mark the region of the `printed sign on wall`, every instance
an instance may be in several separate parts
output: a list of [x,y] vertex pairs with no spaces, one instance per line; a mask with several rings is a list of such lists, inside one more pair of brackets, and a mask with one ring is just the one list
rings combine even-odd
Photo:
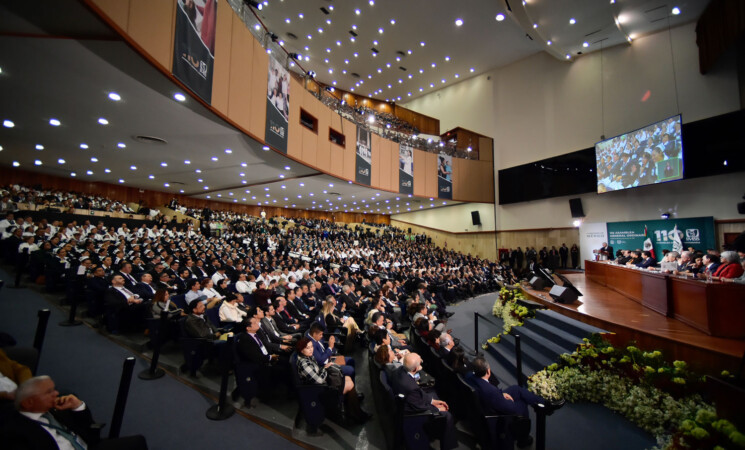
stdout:
[[413,149],[411,146],[404,144],[400,144],[399,153],[399,192],[405,194],[413,194]]
[[267,92],[267,108],[266,121],[265,140],[267,144],[287,154],[289,106],[289,91],[290,81],[289,72],[274,58],[270,56],[269,61],[268,83]]
[[211,97],[213,74],[217,0],[177,0],[177,13],[172,74],[207,103],[211,103]]
[[700,217],[694,218],[624,222],[611,222],[607,224],[608,236],[608,243],[616,250],[624,249],[631,250],[649,248],[649,242],[645,248],[645,241],[650,240],[655,255],[658,260],[662,257],[662,250],[673,250],[674,246],[682,245],[683,250],[689,247],[704,251],[710,248],[715,248],[715,240],[714,221],[713,217]]
[[357,128],[356,153],[356,182],[367,185],[370,185],[371,181],[371,132],[359,126]]
[[445,199],[452,199],[452,170],[453,165],[452,160],[452,156],[443,153],[439,153],[437,163],[438,187],[438,198]]

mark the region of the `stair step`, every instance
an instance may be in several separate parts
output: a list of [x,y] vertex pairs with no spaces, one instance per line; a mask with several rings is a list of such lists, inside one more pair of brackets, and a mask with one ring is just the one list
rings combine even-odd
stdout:
[[567,352],[571,353],[575,349],[578,342],[574,342],[567,346],[560,345],[555,341],[527,327],[523,327],[513,328],[512,333],[521,335],[521,346],[525,352],[526,346],[531,348],[553,361],[555,360],[557,356]]
[[546,310],[540,310],[536,311],[536,319],[540,319],[558,328],[578,336],[586,336],[593,333],[605,332],[605,330],[568,318],[557,312],[548,309]]
[[536,318],[531,320],[526,320],[523,329],[531,330],[542,337],[555,343],[561,347],[566,351],[570,352],[574,351],[577,345],[582,342],[582,338],[588,335],[577,336],[540,319]]
[[[531,375],[542,369],[546,366],[554,362],[553,358],[548,358],[529,346],[521,344],[522,352],[522,366],[523,374],[527,376]],[[502,341],[497,344],[490,344],[490,348],[493,348],[494,352],[492,353],[499,362],[504,365],[507,372],[515,373],[516,361],[514,347],[514,341],[510,342],[511,335],[507,338],[503,336]]]
[[542,304],[525,299],[518,299],[516,302],[518,305],[527,307],[528,308],[534,310],[545,309],[546,307]]

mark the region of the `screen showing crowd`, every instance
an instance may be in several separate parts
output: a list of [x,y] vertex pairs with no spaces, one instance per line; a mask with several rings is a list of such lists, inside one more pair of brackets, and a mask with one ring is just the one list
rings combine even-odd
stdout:
[[679,180],[683,178],[683,158],[681,138],[681,116],[678,115],[634,131],[595,144],[597,171],[597,192],[601,193],[669,181]]

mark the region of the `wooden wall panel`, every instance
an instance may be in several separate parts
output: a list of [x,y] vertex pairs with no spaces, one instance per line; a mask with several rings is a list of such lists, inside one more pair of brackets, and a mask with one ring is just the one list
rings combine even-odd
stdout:
[[437,166],[437,155],[433,153],[425,153],[425,176],[426,182],[424,195],[428,197],[438,198]]
[[345,179],[355,181],[356,147],[356,125],[350,121],[345,119],[342,119],[344,129],[343,132],[346,137],[346,144],[344,152],[344,160],[343,175]]
[[313,97],[313,109],[318,119],[317,152],[317,158],[316,167],[324,171],[330,172],[331,158],[331,144],[329,140],[329,131],[331,110],[324,105],[318,100]]
[[391,179],[391,190],[398,192],[399,190],[399,143],[392,143],[391,148],[391,159],[390,163]]
[[483,161],[493,161],[493,139],[486,137],[479,137],[479,159]]
[[512,231],[508,230],[497,232],[497,240],[498,248],[506,248],[510,249],[520,247],[524,252],[528,246],[539,250],[545,246],[548,250],[554,245],[558,250],[563,242],[570,248],[574,244],[579,245],[579,228],[570,227],[570,228],[551,229],[521,230]]
[[292,78],[291,77],[290,88],[291,95],[289,107],[290,107],[288,131],[288,155],[289,155],[297,159],[302,159],[302,137],[300,128],[292,125],[295,124],[299,124],[300,116],[300,109],[302,104],[303,92],[304,90],[301,83]]
[[414,195],[422,197],[427,195],[426,192],[426,168],[427,164],[426,157],[426,152],[414,149],[413,153],[414,163],[413,161],[414,183]]
[[316,134],[312,131],[306,128],[301,126],[299,130],[302,135],[302,160],[307,163],[316,166],[317,160],[317,138]]
[[[267,101],[268,69],[268,55],[262,47],[259,42],[255,40],[249,32],[253,45],[253,58],[250,60],[252,64],[252,83],[244,87],[244,89],[250,89],[251,93],[250,112],[250,123],[249,132],[263,140],[265,134]],[[246,25],[243,25],[244,30]]]
[[380,155],[379,166],[379,188],[390,190],[390,155],[391,141],[384,139],[380,139],[380,147],[378,153]]
[[401,221],[391,220],[391,225],[404,229],[411,228],[413,234],[424,234],[432,238],[432,242],[439,247],[446,247],[464,253],[496,261],[497,257],[496,237],[494,232],[458,233],[449,232],[429,227],[425,227]]
[[461,159],[457,158],[453,158],[452,173],[453,171],[452,178],[453,184],[452,195],[453,199],[465,198],[465,192],[468,186],[468,183],[463,182],[463,178],[461,175],[461,171],[463,167]]
[[226,3],[218,4],[216,23],[215,46],[215,55],[213,73],[212,99],[211,103],[214,108],[227,115],[228,109],[228,103],[230,84],[230,68],[232,56],[232,32],[234,11]]
[[162,0],[158,1],[146,0],[130,0],[130,7],[127,33],[156,61],[170,72],[172,66],[176,11],[177,6],[175,1]]
[[383,138],[375,134],[372,134],[371,149],[371,186],[379,188],[380,184],[381,161],[382,159],[381,154],[381,150]]
[[130,8],[130,0],[92,0],[94,4],[102,10],[121,30],[125,31],[128,29],[128,25]]
[[229,69],[229,92],[227,116],[239,126],[246,130],[250,129],[251,104],[252,90],[247,88],[252,82],[252,72],[251,64],[254,54],[254,38],[236,14],[233,15],[231,46],[231,63]]

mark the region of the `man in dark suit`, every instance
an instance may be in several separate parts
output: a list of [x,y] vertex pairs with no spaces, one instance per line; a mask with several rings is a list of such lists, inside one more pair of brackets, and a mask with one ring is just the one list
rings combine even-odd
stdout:
[[263,398],[262,393],[270,394],[278,379],[289,383],[289,358],[285,355],[280,355],[271,351],[268,347],[264,346],[259,334],[260,330],[259,319],[255,317],[247,317],[241,325],[245,332],[238,335],[236,343],[236,349],[238,356],[241,361],[257,364],[261,367],[257,372],[256,376],[259,387],[259,396]]
[[73,395],[59,397],[53,381],[48,376],[39,376],[26,381],[19,386],[15,394],[17,409],[7,419],[0,430],[0,441],[5,449],[24,449],[55,450],[61,448],[81,449],[86,447],[100,449],[148,449],[144,436],[138,436],[101,440],[96,429],[92,428],[94,424],[91,413],[86,404]]
[[120,275],[113,275],[111,282],[111,286],[106,292],[104,299],[106,307],[107,322],[111,332],[115,333],[119,332],[121,328],[134,329],[144,329],[145,323],[145,319],[151,316],[150,311],[150,304],[128,289],[124,285],[124,278]]
[[124,286],[130,290],[134,290],[136,283],[137,285],[137,280],[131,275],[132,269],[132,264],[128,262],[122,262],[119,271],[114,272],[114,274],[122,276],[124,280]]
[[142,273],[140,278],[140,282],[135,285],[133,291],[137,294],[143,299],[147,301],[152,301],[153,298],[157,289],[152,283],[152,276],[148,273]]
[[421,357],[415,353],[409,353],[404,358],[403,365],[396,370],[389,381],[395,395],[404,395],[404,413],[418,413],[429,411],[442,416],[445,420],[430,420],[424,428],[429,435],[439,437],[441,449],[450,449],[457,448],[458,444],[455,434],[455,425],[453,417],[446,402],[440,400],[434,395],[423,390],[416,382],[417,373],[421,370]]
[[314,322],[308,331],[308,335],[311,339],[314,351],[314,357],[319,366],[323,367],[329,362],[335,362],[340,365],[341,372],[346,376],[350,376],[354,381],[355,377],[355,363],[354,359],[350,357],[336,356],[334,354],[335,337],[333,335],[328,338],[328,346],[324,346],[321,341],[323,337],[323,330],[320,324]]
[[[515,385],[502,390],[488,381],[491,376],[490,368],[484,357],[477,357],[472,361],[473,373],[467,376],[467,380],[475,389],[481,402],[484,413],[488,415],[499,415],[512,414],[529,419],[528,405],[544,404],[548,415],[563,405],[564,401],[551,403],[526,389]],[[530,435],[530,421],[520,420],[511,428],[517,440],[518,447],[527,447],[534,441]]]

